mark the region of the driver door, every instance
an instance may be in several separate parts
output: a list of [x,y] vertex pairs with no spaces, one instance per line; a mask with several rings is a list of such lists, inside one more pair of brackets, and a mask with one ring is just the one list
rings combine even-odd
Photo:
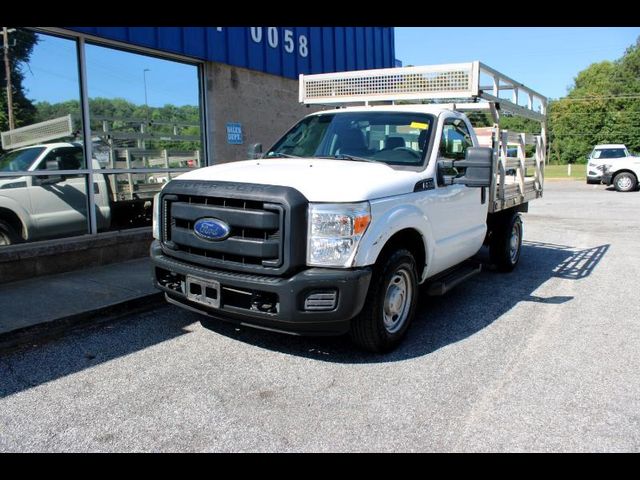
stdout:
[[[482,203],[482,188],[474,188],[463,185],[445,185],[437,182],[436,190],[430,190],[429,200],[425,202],[425,210],[432,226],[436,245],[433,257],[433,264],[428,274],[435,274],[459,263],[474,255],[481,248],[486,232],[486,222],[488,207],[487,202]],[[455,116],[444,119],[437,160],[454,160],[463,159],[468,148],[474,146],[470,131],[470,126],[461,118]],[[454,169],[444,172],[448,175],[458,175],[464,172]]]
[[[75,175],[69,175],[59,183],[44,185],[41,181],[47,177],[33,176],[30,191],[30,196],[34,220],[38,226],[39,237],[44,238],[67,235],[79,235],[87,233],[87,204],[85,175],[79,174]],[[83,149],[79,147],[60,147],[50,151],[41,161],[36,170],[47,170],[47,161],[53,161],[59,156],[61,160],[61,169],[66,170],[80,169],[84,163]]]

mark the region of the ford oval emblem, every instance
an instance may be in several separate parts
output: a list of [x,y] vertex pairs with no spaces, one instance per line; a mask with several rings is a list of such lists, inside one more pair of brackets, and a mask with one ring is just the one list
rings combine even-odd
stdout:
[[205,240],[216,241],[224,240],[229,236],[231,229],[228,224],[221,220],[213,218],[199,218],[194,225],[194,231],[197,236]]

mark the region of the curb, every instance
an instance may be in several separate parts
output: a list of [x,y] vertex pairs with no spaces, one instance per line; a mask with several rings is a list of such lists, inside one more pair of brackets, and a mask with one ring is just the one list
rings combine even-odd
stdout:
[[153,309],[165,303],[163,291],[141,296],[103,307],[82,312],[0,334],[0,356],[6,353],[31,343],[41,343],[52,340],[72,331],[108,323],[129,314],[140,313]]

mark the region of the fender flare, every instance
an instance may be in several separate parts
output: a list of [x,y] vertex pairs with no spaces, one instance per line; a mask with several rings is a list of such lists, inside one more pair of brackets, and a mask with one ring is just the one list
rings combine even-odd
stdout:
[[[414,230],[423,238],[425,265],[430,265],[432,258],[434,241],[430,221],[416,205],[402,203],[383,211],[376,212],[377,206],[372,203],[372,223],[362,239],[355,257],[353,266],[366,266],[375,264],[382,250],[391,238],[400,231],[408,229]],[[424,268],[421,282],[426,276],[429,268]]]

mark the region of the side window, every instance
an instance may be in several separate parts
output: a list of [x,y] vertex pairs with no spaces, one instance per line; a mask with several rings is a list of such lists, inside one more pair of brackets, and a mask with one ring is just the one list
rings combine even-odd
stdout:
[[[47,162],[55,160],[59,158],[60,160],[60,170],[76,170],[82,168],[83,161],[83,150],[79,147],[62,147],[53,150],[47,154],[38,167],[38,170],[47,170]],[[66,178],[73,178],[83,176],[81,175],[67,175]]]
[[467,127],[464,121],[460,119],[446,119],[444,125],[439,150],[439,156],[443,158],[454,160],[463,159],[468,148],[474,146]]

